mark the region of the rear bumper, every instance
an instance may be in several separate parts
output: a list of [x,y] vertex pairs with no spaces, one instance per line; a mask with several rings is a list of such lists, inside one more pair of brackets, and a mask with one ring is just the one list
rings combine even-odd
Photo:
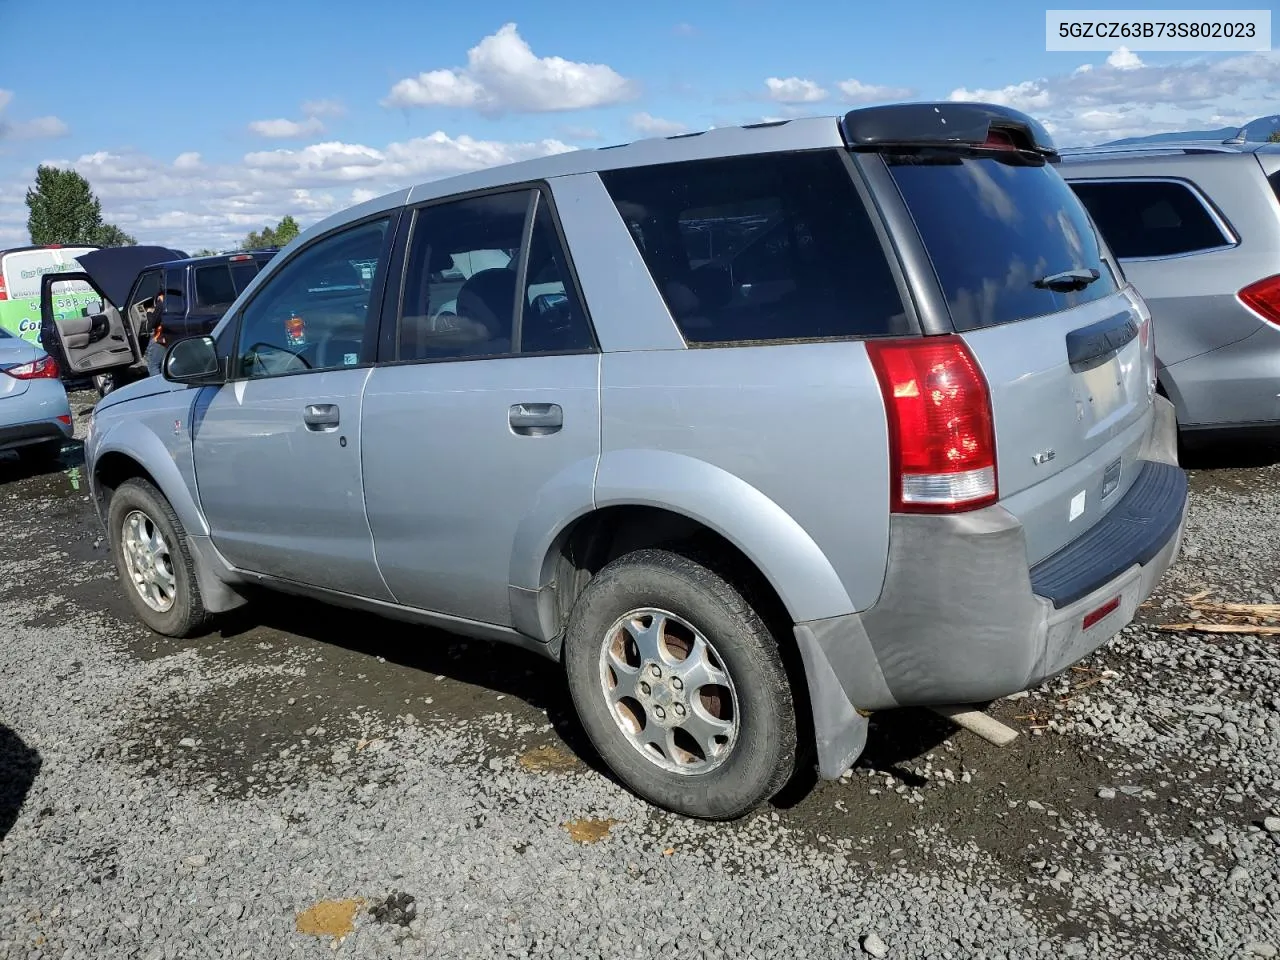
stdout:
[[0,450],[13,449],[33,443],[56,439],[71,439],[73,432],[72,424],[59,422],[58,417],[71,418],[69,402],[62,382],[55,380],[38,380],[32,382],[23,394],[0,401]]
[[[1024,532],[1020,522],[1000,506],[955,516],[893,516],[891,523],[889,573],[876,606],[857,614],[795,624],[795,634],[806,666],[817,728],[820,765],[824,776],[839,776],[861,749],[864,734],[854,710],[985,702],[1033,687],[1095,651],[1127,624],[1178,555],[1186,518],[1188,481],[1169,455],[1148,445],[1140,474],[1122,500],[1085,535],[1032,569],[1027,565]],[[1084,619],[1115,600],[1116,606],[1085,629]]]

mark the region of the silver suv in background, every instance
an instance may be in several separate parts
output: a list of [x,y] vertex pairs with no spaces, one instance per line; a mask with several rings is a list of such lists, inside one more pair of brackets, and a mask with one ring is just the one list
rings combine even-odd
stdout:
[[1154,317],[1160,389],[1173,401],[1184,441],[1252,436],[1280,440],[1280,145],[1196,143],[1106,147],[1064,152],[1062,173],[1085,204],[1127,276],[1145,297]]
[[1003,107],[941,103],[896,106],[586,150],[424,184],[357,206],[308,230],[266,266],[210,335],[173,344],[160,377],[113,392],[99,404],[86,443],[87,470],[125,591],[141,620],[163,635],[191,636],[256,584],[534,650],[562,663],[578,714],[595,747],[623,782],[650,801],[691,816],[735,818],[771,797],[806,763],[837,778],[864,749],[868,710],[988,701],[1035,685],[1097,649],[1129,621],[1178,552],[1188,489],[1174,452],[1172,407],[1157,395],[1149,311],[1098,242],[1085,210],[1057,173],[1053,143],[1034,120]]

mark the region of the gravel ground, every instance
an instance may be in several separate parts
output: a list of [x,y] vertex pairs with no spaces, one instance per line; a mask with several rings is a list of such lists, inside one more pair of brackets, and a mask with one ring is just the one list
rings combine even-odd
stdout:
[[798,793],[743,821],[723,826],[680,820],[643,805],[605,776],[577,728],[555,666],[522,653],[285,599],[263,600],[197,643],[171,644],[140,629],[129,617],[78,474],[78,451],[67,450],[63,471],[32,477],[14,462],[0,468],[0,704],[0,958],[357,957],[735,957],[842,958],[1277,957],[1280,934],[1280,638],[1156,632],[1155,625],[1188,619],[1185,598],[1209,589],[1219,601],[1270,602],[1280,596],[1280,567],[1269,534],[1280,527],[1280,466],[1197,469],[1186,552],[1140,619],[1101,654],[1031,695],[992,708],[1025,735],[1000,750],[919,711],[879,715],[867,756],[846,780]]

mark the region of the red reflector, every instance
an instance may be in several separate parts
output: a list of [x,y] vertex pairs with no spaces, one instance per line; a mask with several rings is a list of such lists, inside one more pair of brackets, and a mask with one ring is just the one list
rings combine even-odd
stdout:
[[880,385],[888,417],[891,478],[891,509],[896,512],[936,513],[975,509],[997,501],[994,430],[988,386],[966,343],[959,336],[949,335],[894,340],[867,341],[866,348]]
[[72,420],[71,416],[67,415],[61,415],[57,417],[57,420],[65,425],[69,426],[72,424]]
[[1083,629],[1087,630],[1102,620],[1111,613],[1118,609],[1120,604],[1120,598],[1116,597],[1106,603],[1085,616],[1083,620]]
[[48,355],[31,362],[7,368],[3,371],[10,376],[21,380],[48,379],[57,379],[59,375],[59,370],[56,362]]
[[1265,320],[1280,327],[1280,275],[1274,275],[1249,285],[1239,291],[1238,296],[1241,301],[1261,316]]

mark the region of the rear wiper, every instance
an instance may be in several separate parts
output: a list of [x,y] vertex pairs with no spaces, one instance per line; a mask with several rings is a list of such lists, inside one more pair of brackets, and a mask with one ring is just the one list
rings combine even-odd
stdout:
[[1034,281],[1033,285],[1038,288],[1050,290],[1056,292],[1075,292],[1083,289],[1099,278],[1100,274],[1097,269],[1086,269],[1072,270],[1046,276]]

